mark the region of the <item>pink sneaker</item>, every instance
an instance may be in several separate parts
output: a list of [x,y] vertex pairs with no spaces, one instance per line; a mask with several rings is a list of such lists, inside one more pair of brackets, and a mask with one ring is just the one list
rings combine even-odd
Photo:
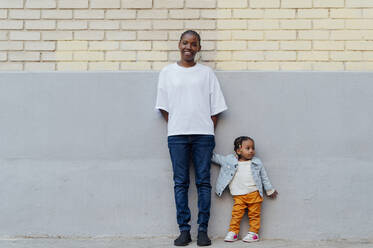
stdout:
[[242,240],[245,242],[255,242],[259,241],[259,235],[253,232],[248,232],[248,233]]

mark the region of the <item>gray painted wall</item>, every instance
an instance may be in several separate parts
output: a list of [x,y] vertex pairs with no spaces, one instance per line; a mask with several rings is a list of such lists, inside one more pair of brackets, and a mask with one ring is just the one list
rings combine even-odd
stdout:
[[[120,72],[116,73],[0,73],[0,238],[23,236],[61,236],[65,237],[140,236],[174,235],[178,234],[175,216],[172,175],[166,140],[166,126],[159,113],[154,110],[157,74],[152,72]],[[238,135],[251,135],[256,141],[257,155],[261,157],[273,183],[279,192],[279,199],[264,201],[261,234],[263,238],[308,240],[331,239],[373,239],[373,203],[371,190],[373,185],[373,94],[372,73],[264,72],[218,72],[229,110],[221,116],[216,133],[216,151],[225,154],[232,152],[233,140]],[[214,237],[225,235],[229,224],[232,199],[227,191],[222,198],[212,195],[212,208],[209,233]],[[196,227],[196,187],[191,183],[190,203],[193,213],[192,225],[194,234]],[[212,166],[212,183],[215,184],[219,168]],[[241,235],[246,231],[248,222],[246,218],[242,223]]]

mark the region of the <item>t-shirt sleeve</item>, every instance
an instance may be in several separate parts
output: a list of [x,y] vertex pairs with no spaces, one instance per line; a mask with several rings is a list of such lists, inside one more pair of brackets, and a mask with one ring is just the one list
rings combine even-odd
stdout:
[[168,97],[166,84],[166,80],[164,71],[161,71],[159,75],[157,91],[157,97],[156,102],[155,109],[159,110],[160,109],[165,110],[165,111],[169,112],[168,103]]
[[212,70],[210,73],[210,110],[211,116],[216,115],[228,109],[227,105],[226,105],[224,97],[222,92],[220,86],[219,82],[214,72]]

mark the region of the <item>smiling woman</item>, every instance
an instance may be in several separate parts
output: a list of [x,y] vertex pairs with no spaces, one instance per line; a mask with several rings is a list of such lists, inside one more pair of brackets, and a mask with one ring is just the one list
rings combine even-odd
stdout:
[[192,158],[195,169],[195,177],[198,195],[198,225],[199,223],[197,242],[198,246],[206,246],[212,244],[207,234],[208,224],[210,214],[211,196],[210,169],[212,153],[215,146],[214,132],[217,122],[218,114],[227,109],[219,83],[212,69],[208,67],[195,62],[195,56],[201,49],[201,40],[199,34],[191,29],[182,34],[179,42],[180,60],[163,68],[159,75],[156,109],[160,110],[163,116],[168,123],[168,144],[174,175],[174,193],[176,205],[177,219],[181,235],[173,242],[177,246],[184,246],[191,242],[189,222],[191,218],[190,210],[188,206],[189,171],[190,158]]

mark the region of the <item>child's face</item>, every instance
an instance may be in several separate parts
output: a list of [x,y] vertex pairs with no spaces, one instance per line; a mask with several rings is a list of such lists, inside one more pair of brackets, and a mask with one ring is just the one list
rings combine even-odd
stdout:
[[255,146],[253,141],[249,140],[245,140],[244,142],[243,140],[241,147],[237,149],[236,153],[240,156],[240,160],[251,160],[255,154]]
[[194,56],[195,58],[196,53],[200,51],[201,47],[197,37],[196,36],[192,34],[186,33],[182,38],[179,43],[179,48],[181,55],[181,59],[185,61],[190,62],[194,61]]

